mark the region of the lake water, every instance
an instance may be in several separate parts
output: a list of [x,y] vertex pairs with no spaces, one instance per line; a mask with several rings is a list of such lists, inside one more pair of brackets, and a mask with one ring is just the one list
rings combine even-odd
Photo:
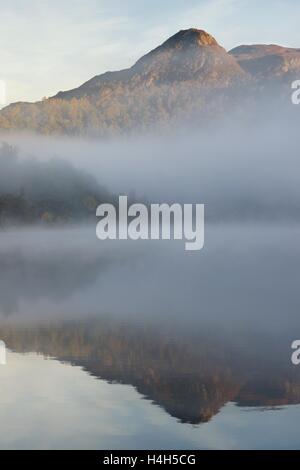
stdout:
[[6,365],[0,365],[0,419],[3,424],[0,439],[1,449],[239,449],[299,448],[300,388],[300,368],[291,364],[291,342],[300,338],[299,297],[300,266],[299,225],[253,224],[216,224],[207,226],[205,249],[198,253],[185,252],[183,242],[98,242],[94,227],[53,230],[38,229],[2,232],[0,251],[0,339],[6,343]]

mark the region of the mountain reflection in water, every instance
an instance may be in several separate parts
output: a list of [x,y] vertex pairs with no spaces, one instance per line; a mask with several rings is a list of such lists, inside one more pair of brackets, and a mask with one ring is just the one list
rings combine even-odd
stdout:
[[[208,224],[206,228],[206,246],[199,254],[186,254],[181,242],[155,243],[99,243],[95,236],[95,227],[76,228],[60,230],[30,230],[2,233],[0,251],[0,338],[13,353],[8,354],[8,365],[0,369],[1,387],[5,389],[0,400],[0,417],[13,425],[11,447],[18,447],[19,428],[33,422],[32,413],[20,422],[13,412],[20,397],[14,398],[12,411],[9,405],[10,391],[23,388],[19,381],[20,366],[25,375],[27,366],[22,361],[23,353],[36,353],[74,371],[82,369],[89,384],[83,378],[76,393],[69,384],[54,385],[65,393],[64,400],[76,401],[75,408],[84,417],[87,410],[86,429],[92,430],[87,442],[83,442],[82,432],[74,431],[69,421],[61,441],[55,442],[54,446],[100,447],[92,441],[98,427],[97,414],[101,405],[96,399],[102,385],[125,384],[138,393],[150,407],[143,418],[137,396],[130,398],[136,404],[122,413],[131,413],[139,430],[145,430],[140,446],[153,449],[161,442],[169,448],[198,447],[197,438],[190,439],[189,424],[195,425],[201,436],[202,447],[208,447],[211,426],[223,419],[222,438],[230,436],[235,442],[211,439],[209,447],[280,446],[283,438],[287,447],[300,447],[296,433],[292,443],[286,441],[290,427],[297,427],[297,407],[285,407],[300,404],[300,368],[291,364],[291,343],[300,336],[299,307],[299,268],[300,264],[299,225],[255,224]],[[124,432],[121,442],[117,440],[118,426],[113,420],[120,414],[112,411],[106,398],[100,413],[106,412],[104,426],[110,426],[111,434],[100,434],[108,446],[132,448],[137,445],[131,434]],[[275,432],[266,442],[266,433],[258,432],[258,423],[251,413],[236,418],[237,409],[270,409],[263,424]],[[162,435],[160,442],[156,427],[149,438],[147,431],[154,419],[162,420],[171,419],[167,433],[172,431],[175,419],[182,430],[179,437]],[[48,410],[53,394],[52,385],[49,381],[36,397]],[[32,411],[38,423],[44,418],[46,430],[51,421],[56,436],[61,427],[37,407]],[[38,427],[26,433],[25,447],[36,447],[41,431]],[[29,384],[38,388],[38,377],[34,376],[35,360],[31,355],[32,369],[28,377]],[[94,388],[89,401],[84,395],[93,379],[99,386],[99,391]],[[240,443],[238,428],[241,424],[247,428],[247,434]],[[10,354],[19,362],[15,369],[10,368]],[[46,435],[42,448],[50,447],[50,437]],[[282,418],[286,412],[289,416],[283,429]],[[123,398],[118,395],[117,406],[122,408]],[[235,419],[238,423],[236,430],[229,433]],[[89,427],[91,416],[95,419],[94,428]],[[0,446],[10,446],[0,438]],[[64,402],[61,416],[69,405]],[[12,373],[11,382],[4,377]],[[93,401],[89,411],[84,407]],[[70,441],[63,441],[67,433]],[[161,414],[157,419],[157,409]]]
[[152,326],[146,327],[132,325],[103,319],[50,325],[11,326],[7,325],[0,328],[0,337],[5,341],[8,348],[19,353],[36,352],[82,368],[91,375],[112,382],[134,386],[139,393],[164,409],[167,413],[183,422],[197,424],[209,421],[227,402],[235,402],[241,406],[272,407],[300,403],[300,371],[281,358],[280,349],[265,348],[262,344],[255,343],[256,353],[246,351],[243,344],[230,344],[227,337],[222,339],[219,333],[203,331],[191,340],[179,336],[165,328],[158,330]]

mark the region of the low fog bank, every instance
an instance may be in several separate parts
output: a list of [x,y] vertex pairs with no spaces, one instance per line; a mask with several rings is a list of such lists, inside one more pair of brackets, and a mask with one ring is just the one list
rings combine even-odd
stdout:
[[293,335],[299,326],[299,278],[300,250],[299,245],[300,225],[292,227],[273,224],[233,224],[207,225],[205,249],[196,253],[185,252],[183,241],[121,241],[110,241],[102,242],[96,239],[94,227],[58,230],[30,229],[2,233],[0,252],[0,310],[2,319],[9,318],[17,321],[31,318],[42,320],[98,317],[105,316],[146,324],[152,322],[161,325],[166,321],[179,328],[181,332],[201,330],[205,325],[220,326],[231,331],[235,328],[252,331],[261,331]]
[[76,169],[69,160],[53,157],[47,161],[42,161],[32,157],[21,158],[17,148],[4,142],[0,148],[0,226],[4,227],[12,224],[57,223],[62,224],[87,219],[95,214],[96,207],[102,202],[113,202],[113,198],[104,187],[100,186],[96,178],[83,169]]
[[[296,121],[287,121],[282,117],[251,122],[246,126],[232,122],[196,132],[181,127],[176,135],[124,139],[111,142],[12,136],[6,142],[19,148],[18,158],[6,154],[0,175],[0,196],[26,184],[21,195],[34,194],[39,189],[55,196],[57,207],[66,200],[71,201],[75,212],[84,187],[84,197],[104,186],[101,202],[111,202],[110,195],[129,194],[132,200],[144,202],[177,202],[204,203],[206,207],[205,248],[198,253],[186,253],[183,241],[165,242],[99,242],[96,237],[95,198],[90,209],[90,223],[70,229],[31,229],[13,230],[3,227],[0,232],[0,311],[4,317],[16,318],[27,316],[64,317],[103,315],[154,319],[168,318],[192,327],[197,320],[220,323],[229,327],[236,323],[253,328],[292,329],[299,324],[299,242],[300,178],[298,156],[300,140]],[[40,200],[37,196],[36,205],[40,209]],[[7,168],[14,169],[10,175]]]
[[[61,200],[68,191],[68,172],[78,171],[78,175],[84,174],[94,192],[97,185],[107,188],[107,192],[102,199],[109,198],[109,194],[126,194],[138,201],[157,202],[181,202],[202,203],[206,205],[206,221],[278,220],[298,221],[300,212],[300,175],[298,167],[300,136],[298,130],[299,119],[287,119],[278,113],[278,115],[269,115],[241,124],[237,121],[218,123],[207,128],[198,130],[181,127],[176,134],[162,136],[126,138],[112,141],[91,141],[40,137],[10,136],[6,138],[7,142],[17,146],[23,165],[19,175],[20,180],[43,170],[43,187],[49,182],[49,187],[59,188]],[[0,171],[0,192],[7,191],[8,172]],[[58,156],[61,160],[55,172],[49,170],[53,156]],[[34,155],[34,160],[28,160],[28,155]],[[34,185],[25,191],[35,191]],[[41,162],[45,162],[45,166],[41,168]]]

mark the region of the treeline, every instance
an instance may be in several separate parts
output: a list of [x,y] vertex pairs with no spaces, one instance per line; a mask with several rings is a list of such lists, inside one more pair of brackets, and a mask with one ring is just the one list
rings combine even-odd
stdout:
[[170,130],[181,121],[190,124],[208,122],[211,118],[225,115],[229,110],[243,114],[246,105],[245,87],[237,87],[233,90],[227,87],[212,89],[205,87],[191,80],[182,83],[154,85],[150,87],[142,86],[132,89],[121,83],[104,86],[95,94],[65,99],[56,98],[46,99],[37,103],[16,103],[3,109],[0,114],[0,129],[5,132],[10,131],[32,132],[45,135],[74,135],[107,138],[124,134],[128,134],[138,131],[142,133],[152,130],[166,131]]
[[6,133],[12,131],[35,133],[45,135],[72,135],[88,137],[105,138],[136,133],[145,133],[152,131],[167,132],[181,125],[198,127],[220,118],[225,119],[229,116],[241,119],[254,119],[260,111],[266,113],[269,107],[273,107],[273,100],[279,106],[291,108],[285,104],[290,102],[290,98],[282,84],[268,83],[269,87],[260,87],[255,84],[228,86],[213,88],[204,86],[200,83],[191,80],[182,82],[137,87],[131,88],[122,83],[107,84],[93,94],[61,99],[57,97],[48,99],[35,103],[16,103],[8,106],[0,112],[0,130]]
[[111,202],[115,199],[106,189],[100,186],[95,178],[84,171],[78,170],[67,161],[59,159],[53,159],[43,163],[33,158],[21,159],[16,148],[4,143],[0,148],[0,226],[12,224],[27,224],[41,222],[46,224],[71,222],[95,216],[96,207],[103,202]]

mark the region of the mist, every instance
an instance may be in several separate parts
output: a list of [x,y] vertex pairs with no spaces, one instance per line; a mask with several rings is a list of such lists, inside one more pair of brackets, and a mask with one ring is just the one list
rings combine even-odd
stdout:
[[[299,403],[299,370],[291,364],[291,346],[299,331],[300,226],[299,222],[300,192],[298,164],[299,135],[296,121],[283,115],[249,122],[220,121],[198,130],[183,126],[174,133],[123,138],[107,141],[12,135],[5,136],[8,146],[0,161],[0,201],[13,194],[35,206],[36,216],[17,225],[4,220],[0,228],[0,316],[1,338],[14,353],[35,352],[81,368],[92,377],[134,386],[144,397],[161,406],[174,417],[190,423],[206,422],[227,403],[235,402],[240,406],[271,406]],[[129,195],[129,201],[148,203],[188,203],[205,205],[205,242],[202,251],[188,252],[184,249],[185,240],[97,240],[95,203],[115,202],[120,194]],[[53,216],[44,217],[45,211]]]
[[[109,193],[115,196],[122,194],[130,195],[139,202],[179,202],[202,203],[206,205],[206,221],[247,220],[276,221],[281,220],[295,222],[299,220],[300,198],[300,176],[298,170],[298,153],[300,136],[297,130],[299,121],[294,114],[292,119],[290,115],[271,116],[266,115],[263,122],[262,116],[257,122],[240,123],[237,121],[229,123],[221,122],[197,131],[182,127],[174,134],[157,136],[131,137],[111,141],[62,139],[41,137],[9,136],[5,140],[19,148],[19,157],[23,163],[18,175],[20,181],[36,173],[43,174],[42,182],[43,186],[47,185],[47,174],[49,178],[49,188],[59,189],[61,200],[69,188],[68,175],[77,172],[83,176],[95,193],[97,184],[107,190],[106,199],[110,199]],[[7,184],[7,174],[2,171],[0,177],[0,192]],[[50,163],[54,157],[60,161],[56,171],[50,171]],[[28,155],[33,155],[35,160],[29,159]],[[44,161],[44,168],[39,166]]]
[[[76,181],[83,175],[88,188],[106,188],[103,198],[126,194],[137,202],[205,203],[205,248],[197,254],[186,254],[182,241],[99,242],[96,238],[96,219],[94,211],[88,221],[73,219],[73,227],[66,226],[62,229],[55,223],[43,228],[36,228],[32,225],[16,230],[10,227],[3,228],[0,235],[1,293],[0,308],[3,318],[73,318],[105,316],[160,323],[166,321],[191,330],[197,325],[214,324],[229,329],[239,326],[245,330],[286,331],[288,335],[297,324],[298,309],[300,176],[298,169],[299,135],[296,131],[298,122],[285,116],[275,117],[265,116],[265,120],[245,123],[222,121],[198,131],[181,126],[176,134],[124,138],[111,141],[63,139],[20,135],[7,135],[5,141],[19,149],[18,160],[11,165],[18,170],[18,181],[31,181],[32,175],[40,174],[43,188],[58,175],[60,200],[64,200],[71,174]],[[0,178],[0,192],[9,192],[7,173],[2,172]]]

